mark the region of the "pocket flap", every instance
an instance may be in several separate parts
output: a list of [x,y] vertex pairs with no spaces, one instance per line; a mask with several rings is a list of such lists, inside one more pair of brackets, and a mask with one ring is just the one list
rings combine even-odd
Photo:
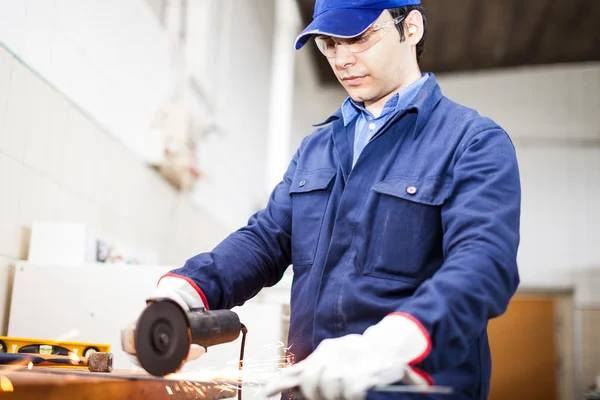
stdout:
[[450,188],[450,184],[438,178],[421,178],[399,177],[389,177],[374,185],[372,189],[379,193],[392,196],[427,205],[438,206],[444,203],[449,194]]
[[319,190],[326,190],[336,174],[336,170],[323,170],[305,171],[297,170],[290,185],[289,194],[300,193],[304,193]]

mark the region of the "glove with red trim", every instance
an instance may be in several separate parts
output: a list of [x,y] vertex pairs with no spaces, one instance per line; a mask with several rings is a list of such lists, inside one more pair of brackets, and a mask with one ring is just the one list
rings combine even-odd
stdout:
[[433,385],[432,379],[428,375],[412,366],[425,358],[431,350],[431,344],[429,336],[420,323],[410,315],[399,313],[387,315],[380,323],[369,327],[362,335],[352,334],[338,338],[324,340],[309,357],[295,365],[282,371],[278,379],[265,388],[265,395],[270,396],[289,389],[298,388],[307,399],[314,400],[344,399],[357,400],[364,399],[368,390],[374,386],[392,384],[400,381],[414,385]]
[[195,283],[188,278],[170,273],[163,276],[159,281],[156,288],[149,298],[147,298],[147,302],[163,298],[167,298],[176,302],[181,306],[183,310],[187,312],[191,309],[198,309],[202,308],[209,309],[207,302],[202,292]]

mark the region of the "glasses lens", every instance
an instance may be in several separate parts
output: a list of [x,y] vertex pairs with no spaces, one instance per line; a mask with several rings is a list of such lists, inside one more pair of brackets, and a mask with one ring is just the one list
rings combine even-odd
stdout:
[[326,57],[330,58],[334,58],[336,54],[336,45],[335,41],[331,38],[327,37],[317,37],[315,40],[316,44],[319,49]]
[[335,40],[329,37],[322,36],[315,38],[315,42],[320,51],[328,58],[336,58],[336,50],[337,46],[342,45],[349,51],[353,53],[359,53],[365,51],[380,41],[394,24],[392,24],[374,29],[370,29],[360,36],[352,38]]
[[353,53],[359,53],[365,51],[380,41],[384,36],[387,30],[385,27],[381,29],[373,30],[369,30],[362,35],[358,37],[349,39],[344,43],[347,48]]

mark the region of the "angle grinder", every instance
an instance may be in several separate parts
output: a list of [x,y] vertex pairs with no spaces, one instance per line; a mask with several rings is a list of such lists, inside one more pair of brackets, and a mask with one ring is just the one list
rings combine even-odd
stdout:
[[134,326],[122,331],[122,346],[124,351],[136,357],[138,362],[143,369],[155,376],[164,376],[178,371],[186,361],[192,344],[196,344],[205,348],[216,345],[235,341],[242,332],[242,346],[240,356],[240,369],[242,365],[246,329],[235,312],[228,310],[222,310],[208,311],[203,308],[185,311],[175,302],[168,299],[158,299],[146,306]]

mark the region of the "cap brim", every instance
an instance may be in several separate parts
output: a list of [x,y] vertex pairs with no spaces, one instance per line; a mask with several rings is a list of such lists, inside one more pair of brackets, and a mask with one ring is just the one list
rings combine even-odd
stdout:
[[298,36],[295,42],[295,49],[298,50],[304,46],[310,39],[314,35],[322,35],[349,38],[359,35],[369,28],[381,14],[384,10],[372,9],[337,9],[323,12],[312,21]]

